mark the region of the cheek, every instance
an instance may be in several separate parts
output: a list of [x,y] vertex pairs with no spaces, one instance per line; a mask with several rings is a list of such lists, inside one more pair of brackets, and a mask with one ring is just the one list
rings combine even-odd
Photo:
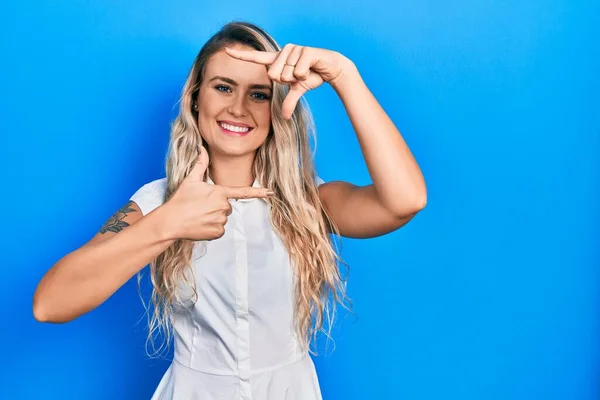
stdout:
[[209,129],[211,125],[214,121],[216,117],[219,113],[221,109],[218,105],[218,103],[213,99],[205,97],[203,102],[198,111],[198,125],[201,131],[204,130]]
[[266,107],[260,109],[256,114],[256,122],[261,126],[269,128],[271,124],[271,111],[270,106],[266,106]]
[[218,96],[215,96],[209,92],[202,95],[199,99],[199,114],[202,116],[214,116],[222,106],[221,107],[221,102]]

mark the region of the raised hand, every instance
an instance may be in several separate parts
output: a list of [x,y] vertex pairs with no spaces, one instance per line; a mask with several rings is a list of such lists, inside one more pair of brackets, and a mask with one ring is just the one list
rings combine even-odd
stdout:
[[232,48],[225,48],[227,54],[235,58],[264,65],[268,67],[268,75],[270,79],[279,83],[290,85],[290,90],[284,101],[282,109],[284,118],[289,119],[302,95],[308,91],[316,88],[326,81],[333,85],[344,73],[345,69],[353,68],[353,62],[338,52],[324,49],[287,44],[281,51],[276,52],[249,50],[243,50]]
[[227,218],[233,211],[228,199],[264,198],[273,196],[273,192],[265,188],[245,187],[231,187],[219,185],[214,185],[203,182],[203,177],[209,162],[209,156],[204,146],[200,145],[200,153],[193,168],[189,174],[183,181],[171,198],[165,203],[164,207],[168,208],[171,215],[170,219],[173,223],[172,234],[175,238],[192,240],[196,241],[203,240],[214,240],[224,235]]

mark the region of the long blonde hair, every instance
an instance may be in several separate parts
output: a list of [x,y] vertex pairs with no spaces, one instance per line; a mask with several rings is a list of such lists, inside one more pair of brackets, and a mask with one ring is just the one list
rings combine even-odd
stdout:
[[[320,201],[316,184],[313,157],[308,143],[311,136],[316,142],[312,117],[307,105],[303,100],[298,104],[290,121],[282,117],[282,106],[288,87],[275,82],[271,107],[272,126],[265,142],[257,151],[253,167],[253,174],[263,186],[275,190],[275,197],[266,200],[271,204],[271,223],[279,234],[289,253],[291,263],[297,268],[295,317],[297,334],[305,347],[315,355],[310,346],[318,331],[324,332],[329,339],[337,302],[350,311],[344,300],[350,301],[345,292],[346,277],[341,276],[337,263],[348,267],[336,252],[338,243],[329,233],[339,239],[339,231]],[[198,147],[203,144],[192,105],[196,100],[206,64],[210,57],[227,45],[243,44],[261,51],[281,51],[280,47],[271,36],[255,25],[245,22],[230,22],[207,41],[197,56],[182,90],[179,115],[173,120],[166,163],[167,186],[164,201],[168,200],[189,173],[198,154]],[[155,353],[167,349],[172,337],[172,309],[179,302],[178,288],[182,282],[190,287],[195,287],[189,275],[194,241],[179,239],[150,263],[153,311],[148,313],[149,327],[148,342],[152,343]],[[164,343],[157,349],[152,335],[158,331],[164,335]]]

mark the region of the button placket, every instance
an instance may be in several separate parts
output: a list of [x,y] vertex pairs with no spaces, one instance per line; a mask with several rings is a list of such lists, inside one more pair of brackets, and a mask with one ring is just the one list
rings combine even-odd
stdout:
[[250,376],[251,367],[250,362],[250,350],[248,300],[248,266],[247,243],[243,220],[242,202],[234,202],[232,205],[235,215],[234,233],[236,268],[236,301],[235,306],[237,333],[237,360],[240,385],[240,400],[252,400],[252,394]]

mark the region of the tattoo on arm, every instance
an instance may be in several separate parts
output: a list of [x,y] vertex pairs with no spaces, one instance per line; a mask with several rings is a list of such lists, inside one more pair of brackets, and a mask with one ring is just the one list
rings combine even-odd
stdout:
[[136,210],[130,207],[133,202],[129,202],[112,215],[104,224],[100,229],[100,233],[112,232],[117,233],[121,231],[125,228],[129,226],[129,224],[123,220],[129,213],[136,212]]

